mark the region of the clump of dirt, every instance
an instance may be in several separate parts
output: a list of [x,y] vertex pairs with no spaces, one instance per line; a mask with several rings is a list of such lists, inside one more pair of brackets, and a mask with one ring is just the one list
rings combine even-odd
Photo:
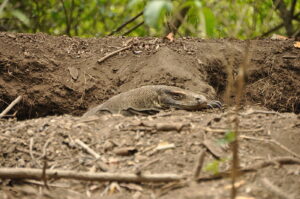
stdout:
[[[248,67],[248,75],[245,99],[247,104],[259,104],[273,110],[284,112],[294,112],[299,113],[300,109],[299,50],[293,47],[293,41],[251,40],[249,47],[247,42],[235,40],[204,40],[193,38],[178,39],[174,42],[170,43],[158,38],[132,38],[110,37],[98,39],[92,38],[86,39],[63,36],[51,36],[44,34],[26,34],[0,33],[0,48],[0,109],[4,109],[11,101],[19,95],[23,96],[22,102],[12,110],[11,115],[15,112],[18,119],[24,119],[64,114],[81,115],[86,109],[100,103],[118,93],[144,85],[153,84],[166,84],[181,87],[205,94],[210,98],[215,98],[216,94],[222,101],[227,83],[226,70],[231,67],[235,78],[239,65],[244,62],[246,48],[250,47],[250,63]],[[97,60],[129,43],[134,45],[132,49],[121,52],[99,64]]]

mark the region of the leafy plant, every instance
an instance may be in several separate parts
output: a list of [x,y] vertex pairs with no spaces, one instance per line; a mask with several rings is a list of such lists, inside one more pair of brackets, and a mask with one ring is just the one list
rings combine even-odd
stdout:
[[[289,25],[289,33],[297,34],[297,32],[300,28],[300,3],[293,0],[282,0],[288,12],[293,12],[292,19],[288,20],[283,16],[279,8],[274,5],[274,0],[257,1],[255,0],[235,0],[235,2],[223,0],[208,0],[204,1],[196,0],[90,0],[50,0],[46,1],[32,0],[3,0],[0,4],[0,30],[19,32],[43,32],[60,35],[65,34],[86,37],[104,36],[109,34],[119,26],[135,16],[144,10],[144,18],[139,18],[125,28],[124,31],[128,30],[144,21],[144,25],[140,26],[132,31],[129,35],[136,36],[141,36],[154,35],[161,36],[165,35],[168,24],[173,19],[183,10],[187,11],[181,21],[178,31],[180,35],[187,36],[194,36],[208,38],[233,37],[244,39],[272,33],[268,31],[275,27],[276,32],[280,34],[285,34],[288,27],[282,26],[283,22],[293,25],[291,29]],[[117,34],[122,34],[122,32],[117,32]]]
[[170,1],[160,0],[153,0],[155,1],[150,1],[145,8],[144,12],[145,20],[146,24],[150,26],[151,27],[157,28],[159,23],[160,22],[162,17],[167,13],[165,12],[170,12],[172,9],[172,4]]

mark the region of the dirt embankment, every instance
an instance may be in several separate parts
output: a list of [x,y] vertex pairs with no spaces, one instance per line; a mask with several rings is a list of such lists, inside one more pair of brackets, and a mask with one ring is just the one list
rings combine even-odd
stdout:
[[[131,38],[110,37],[99,39],[87,39],[51,36],[44,34],[24,34],[0,33],[0,109],[4,109],[17,95],[24,95],[24,100],[13,110],[18,110],[17,115],[19,119],[42,117],[47,115],[64,114],[81,115],[87,108],[100,103],[117,93],[148,84],[162,84],[173,85],[204,93],[211,97],[217,96],[223,101],[227,78],[226,69],[233,67],[233,78],[236,78],[238,68],[245,58],[245,53],[248,43],[236,40],[204,40],[192,38],[188,39],[179,39],[175,42],[169,43],[156,38],[139,38],[133,41],[133,48],[122,52],[98,65],[97,60],[106,54],[114,51],[126,44]],[[299,49],[294,48],[293,41],[251,40],[249,44],[250,51],[245,96],[246,104],[257,104],[280,112],[300,112],[300,68]]]

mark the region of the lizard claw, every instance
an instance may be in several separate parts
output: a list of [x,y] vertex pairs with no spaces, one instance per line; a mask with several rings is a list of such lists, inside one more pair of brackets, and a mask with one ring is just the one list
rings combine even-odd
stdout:
[[216,100],[213,100],[211,101],[207,104],[208,108],[221,108],[222,107],[222,103],[221,102]]

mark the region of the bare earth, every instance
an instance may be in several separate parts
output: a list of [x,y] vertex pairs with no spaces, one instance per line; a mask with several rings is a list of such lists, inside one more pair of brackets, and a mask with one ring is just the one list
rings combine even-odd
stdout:
[[[124,117],[120,115],[82,118],[80,117],[86,110],[99,104],[112,96],[130,89],[151,84],[164,84],[179,87],[206,94],[210,98],[226,102],[225,97],[227,81],[226,71],[232,67],[234,80],[236,79],[238,68],[244,61],[246,48],[249,47],[246,83],[244,91],[242,110],[238,113],[240,137],[240,168],[246,168],[268,162],[268,166],[258,167],[250,172],[243,172],[237,180],[238,196],[245,199],[258,198],[300,198],[300,50],[293,46],[294,41],[252,40],[248,42],[229,39],[223,40],[204,40],[193,38],[183,38],[171,43],[158,38],[132,38],[110,37],[98,39],[94,38],[88,39],[50,36],[45,34],[28,34],[0,33],[0,112],[8,106],[17,96],[22,95],[22,100],[9,112],[10,116],[0,120],[0,198],[169,198],[230,198],[230,178],[213,178],[213,165],[220,164],[218,174],[230,168],[231,151],[229,144],[220,142],[233,123],[234,112],[228,103],[222,110],[206,110],[198,112],[189,112],[181,110],[171,110],[152,116]],[[48,190],[42,180],[30,179],[1,179],[1,168],[34,168],[42,170],[46,161],[46,172],[55,169],[83,172],[100,172],[122,174],[134,174],[138,171],[142,174],[168,174],[184,176],[180,181],[154,183],[150,182],[130,182],[123,180],[99,181],[47,178]],[[198,180],[193,180],[194,171],[201,151],[206,151],[205,161]],[[134,45],[131,49],[123,51],[100,63],[96,63],[101,57],[127,45]],[[78,140],[86,144],[101,157],[97,159],[78,144]],[[277,159],[290,161],[281,162]]]

